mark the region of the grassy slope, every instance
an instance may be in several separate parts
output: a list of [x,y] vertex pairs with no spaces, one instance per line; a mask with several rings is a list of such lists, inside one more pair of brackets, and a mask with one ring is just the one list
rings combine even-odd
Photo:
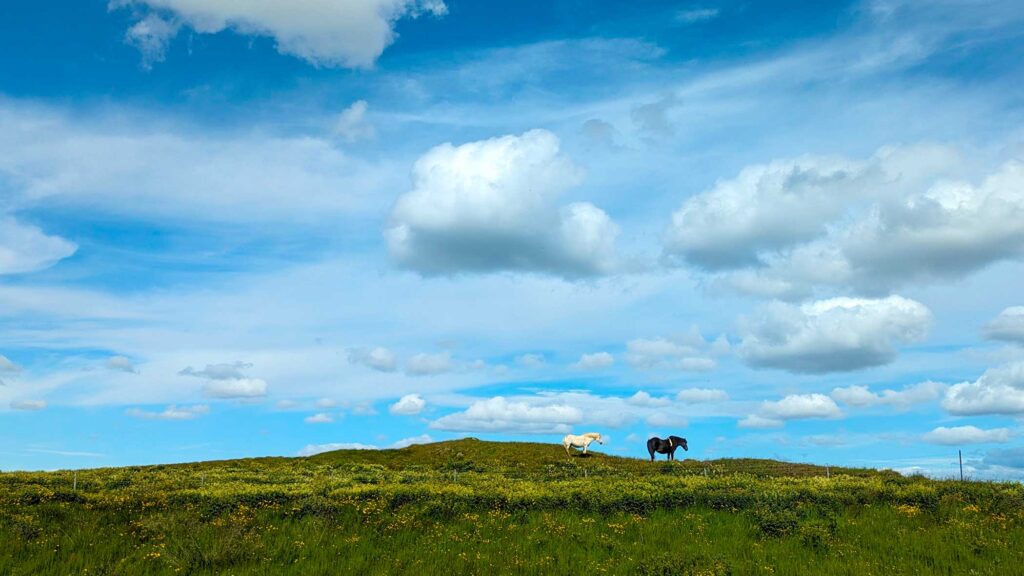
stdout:
[[71,490],[71,473],[0,473],[0,574],[277,574],[293,569],[302,574],[531,574],[535,573],[688,574],[907,574],[1024,574],[1024,491],[1019,484],[965,483],[902,477],[891,472],[832,468],[828,479],[822,467],[761,460],[651,462],[603,455],[567,458],[559,445],[527,443],[496,443],[469,439],[384,451],[337,451],[306,458],[268,458],[78,472],[78,490]]

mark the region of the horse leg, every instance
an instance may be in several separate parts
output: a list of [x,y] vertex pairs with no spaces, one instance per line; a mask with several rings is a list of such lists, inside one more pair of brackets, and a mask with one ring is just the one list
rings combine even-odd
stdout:
[[588,454],[588,448],[590,443],[589,438],[587,442],[586,440],[583,445],[583,454],[586,455]]

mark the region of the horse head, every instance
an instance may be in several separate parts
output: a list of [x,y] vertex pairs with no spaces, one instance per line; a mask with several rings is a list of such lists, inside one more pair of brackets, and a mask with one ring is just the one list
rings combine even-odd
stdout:
[[592,438],[597,442],[603,445],[603,441],[602,436],[600,433],[593,432],[595,433],[589,433],[585,435]]
[[684,451],[688,451],[688,447],[687,440],[684,438],[676,436],[670,436],[670,440],[675,444],[683,448]]

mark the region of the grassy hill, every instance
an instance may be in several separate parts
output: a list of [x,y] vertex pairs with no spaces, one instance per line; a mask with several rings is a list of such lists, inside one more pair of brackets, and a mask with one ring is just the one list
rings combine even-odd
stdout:
[[831,468],[751,459],[648,461],[599,454],[567,457],[560,445],[531,443],[500,443],[466,439],[391,450],[329,452],[306,458],[267,458],[70,472],[0,474],[0,574],[279,574],[432,574],[805,574],[812,565],[813,572],[835,574],[1013,574],[1024,558],[1024,488],[1018,484],[939,481],[876,470]]

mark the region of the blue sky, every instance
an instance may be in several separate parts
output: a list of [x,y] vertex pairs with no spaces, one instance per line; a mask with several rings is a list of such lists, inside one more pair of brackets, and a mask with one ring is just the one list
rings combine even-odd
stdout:
[[216,0],[103,0],[4,5],[0,16],[0,469],[54,469],[309,453],[337,447],[388,447],[467,436],[558,442],[566,432],[602,431],[611,453],[643,457],[649,435],[686,435],[693,457],[765,457],[952,475],[959,447],[972,477],[1024,478],[1021,418],[1024,413],[1024,207],[1024,9],[1016,1],[704,2],[462,2],[455,0],[262,0],[244,5]]

